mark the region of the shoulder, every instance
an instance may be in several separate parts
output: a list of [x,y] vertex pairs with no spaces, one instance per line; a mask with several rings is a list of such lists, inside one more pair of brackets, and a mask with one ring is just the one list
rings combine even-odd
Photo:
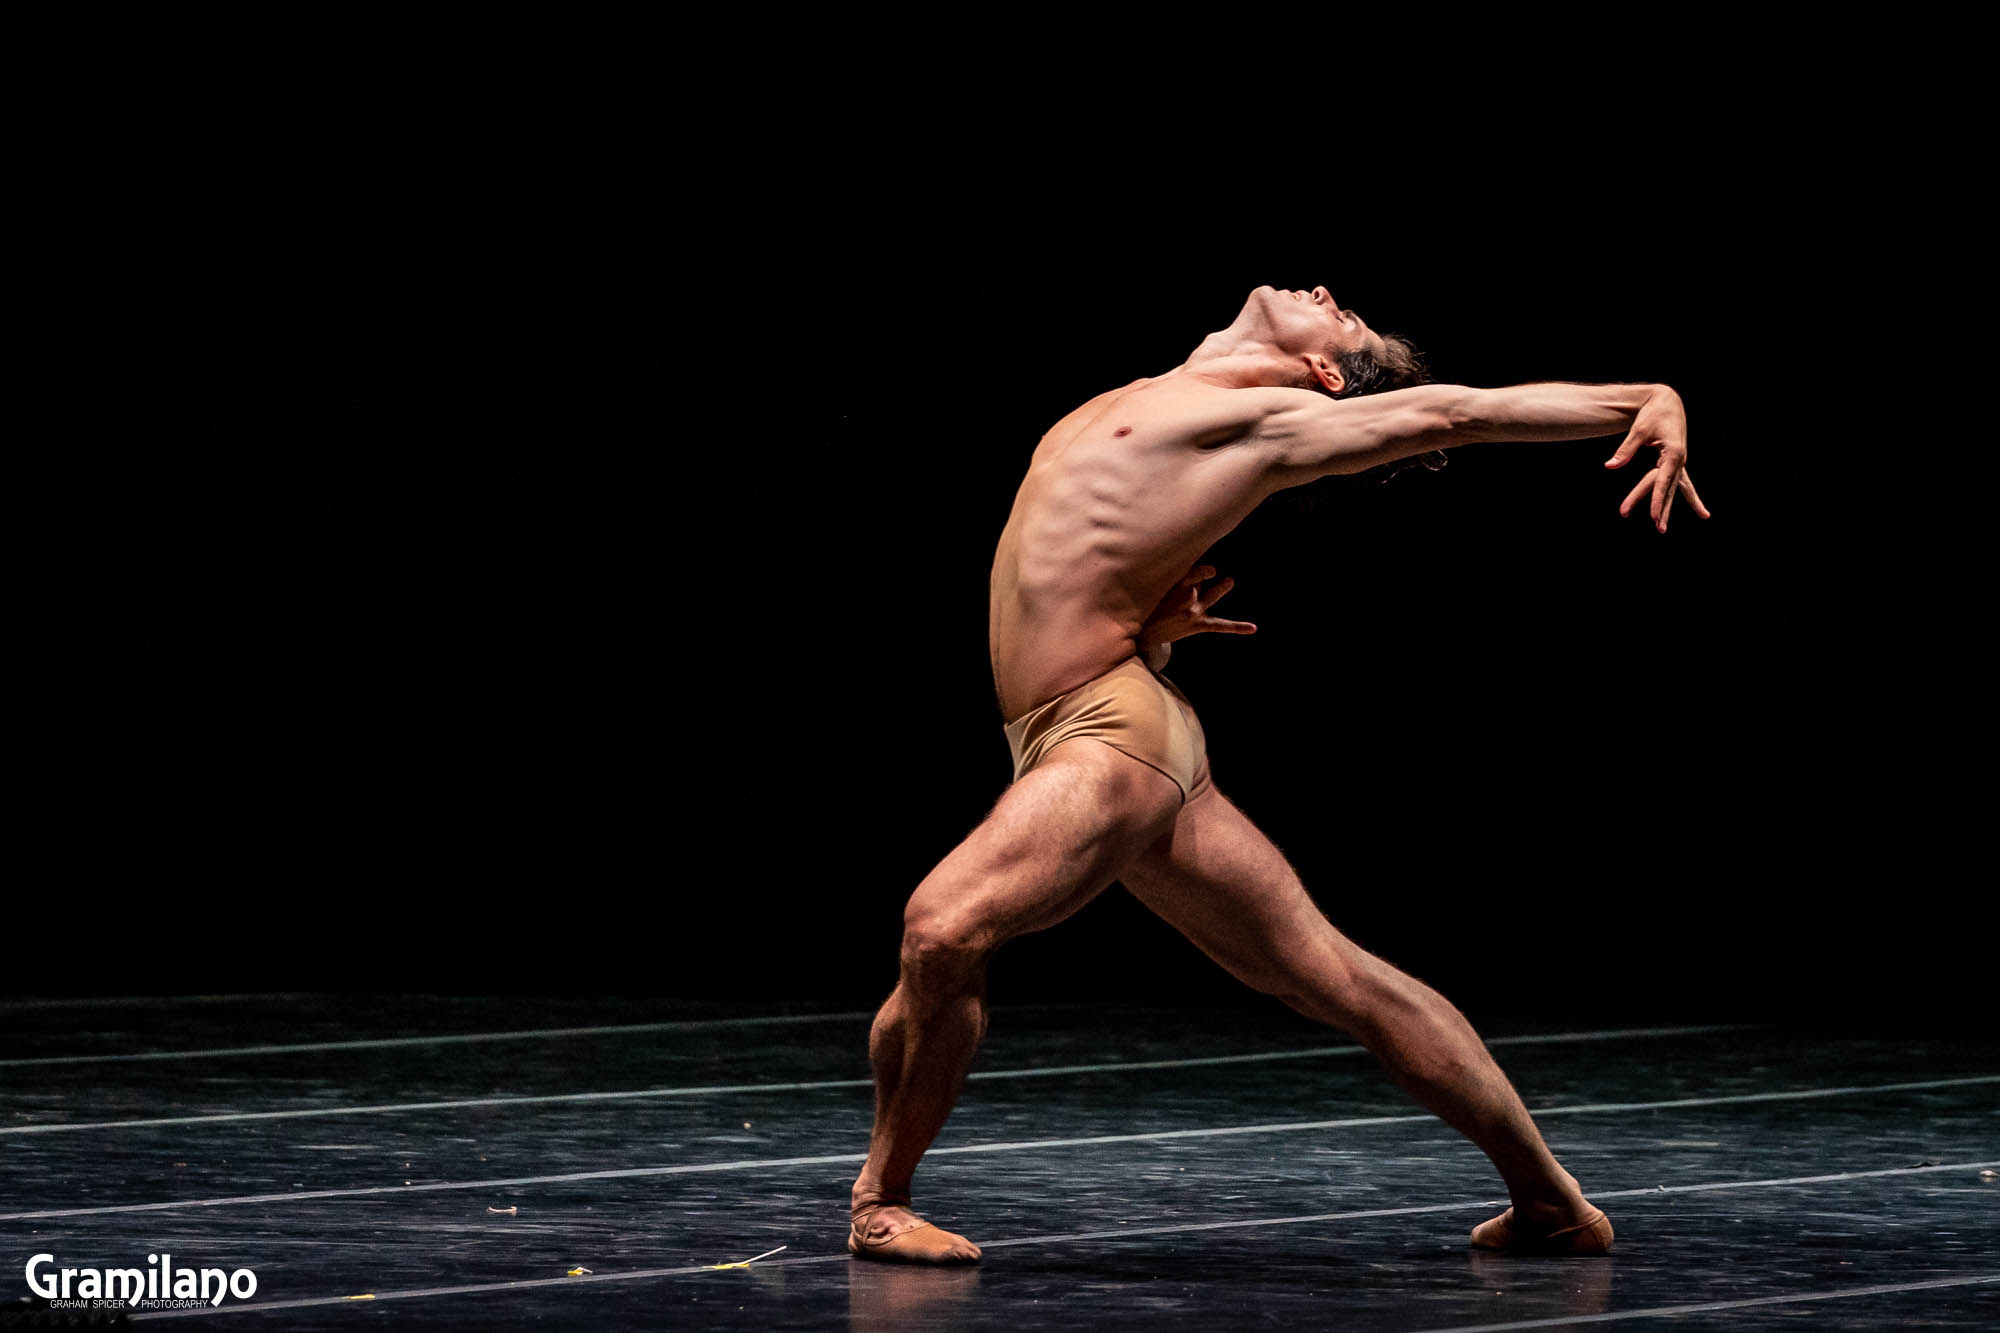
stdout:
[[1201,381],[1164,378],[1137,389],[1126,403],[1136,426],[1148,427],[1151,434],[1195,447],[1208,448],[1247,442],[1257,437],[1274,415],[1303,409],[1322,396],[1304,390],[1260,387],[1228,388]]

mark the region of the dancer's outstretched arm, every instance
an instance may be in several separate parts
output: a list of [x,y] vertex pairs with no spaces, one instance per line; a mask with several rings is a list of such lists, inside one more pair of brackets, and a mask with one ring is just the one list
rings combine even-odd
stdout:
[[1641,496],[1650,493],[1649,512],[1657,528],[1664,533],[1675,494],[1685,495],[1697,514],[1709,517],[1686,472],[1688,423],[1681,397],[1668,385],[1537,383],[1494,389],[1434,384],[1343,400],[1304,390],[1266,388],[1240,391],[1254,415],[1243,443],[1270,452],[1270,465],[1282,485],[1297,485],[1329,474],[1358,472],[1417,454],[1476,442],[1576,440],[1624,432],[1625,438],[1605,466],[1621,468],[1643,447],[1659,449],[1659,461],[1619,507],[1627,515]]

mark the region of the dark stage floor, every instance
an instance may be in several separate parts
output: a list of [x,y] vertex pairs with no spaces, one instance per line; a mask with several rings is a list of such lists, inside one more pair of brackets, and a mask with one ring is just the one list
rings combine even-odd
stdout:
[[[1405,1100],[1364,1053],[1274,1005],[1215,1011],[1077,1005],[997,1009],[975,1080],[918,1179],[918,1204],[987,1250],[977,1270],[912,1271],[854,1262],[843,1251],[846,1193],[869,1132],[865,1013],[754,1012],[663,1001],[282,997],[0,1003],[0,1255],[7,1301],[27,1295],[24,1266],[143,1269],[163,1250],[177,1268],[251,1269],[256,1295],[192,1313],[157,1308],[131,1317],[171,1328],[287,1329],[428,1328],[1284,1328],[1457,1330],[1604,1325],[1687,1329],[2000,1328],[2000,1041],[1843,1035],[1773,1028],[1516,1024],[1472,1014],[1565,1164],[1618,1227],[1615,1253],[1599,1260],[1527,1260],[1470,1250],[1467,1231],[1506,1204],[1497,1175],[1473,1146]],[[784,1245],[750,1268],[715,1269]]]

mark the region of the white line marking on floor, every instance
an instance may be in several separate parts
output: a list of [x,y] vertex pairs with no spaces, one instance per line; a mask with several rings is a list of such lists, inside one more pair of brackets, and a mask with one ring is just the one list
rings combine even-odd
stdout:
[[259,993],[255,994],[230,994],[151,996],[59,997],[24,998],[0,1001],[0,1012],[137,1005],[149,1009],[184,1004],[202,1004],[240,1002],[268,1003],[274,1001],[320,998],[310,993]]
[[84,1064],[163,1061],[407,1047],[692,1030],[728,1026],[751,1026],[873,1019],[874,1012],[854,1012],[699,1020],[683,1020],[637,1024],[587,1026],[463,1034],[171,1051],[0,1059],[0,1067],[18,1068]]
[[1696,1304],[1656,1307],[1598,1314],[1576,1315],[1534,1320],[1461,1326],[1424,1331],[1428,1333],[1500,1333],[1504,1330],[1520,1330],[1611,1322],[1633,1319],[1670,1317],[1693,1313],[1739,1309],[1762,1306],[1847,1299],[1872,1295],[1897,1293],[2000,1282],[2000,1273],[1873,1286]]
[[[537,1176],[320,1190],[69,1209],[0,1213],[0,1221],[7,1221],[160,1211],[190,1208],[479,1189],[514,1188],[522,1186],[849,1163],[865,1161],[865,1152],[627,1168]],[[1428,1112],[1401,1115],[1135,1133],[1129,1134],[932,1147],[929,1157],[1279,1133],[1404,1123],[1435,1123]],[[1612,1103],[1542,1109],[1536,1115],[1713,1106],[1793,1098],[1804,1099],[1998,1083],[1998,1075],[1860,1087],[1804,1090],[1789,1094],[1749,1094],[1708,1098],[1688,1098],[1646,1103]]]
[[[980,1243],[982,1249],[1034,1244],[1285,1225],[1293,1225],[1507,1207],[1509,1202],[1504,1196],[1478,1200],[1318,1214],[1195,1223],[1178,1223],[1149,1227],[1044,1235]],[[1660,1186],[1608,1191],[1591,1190],[1591,1200],[1654,1197],[1664,1194],[1690,1193],[1833,1183],[1862,1179],[1924,1175],[1947,1171],[1976,1170],[1991,1164],[1984,1161],[1919,1167],[1894,1168],[1799,1177],[1699,1183],[1694,1185]]]
[[[479,1033],[291,1044],[281,1044],[179,1051],[91,1054],[0,1059],[0,1067],[32,1067],[113,1062],[136,1062],[386,1048],[633,1033],[818,1022],[873,1020],[876,1010],[827,1013],[681,1020],[636,1024],[583,1026]],[[1006,1014],[1098,1007],[1081,1002],[1036,1002],[994,1007],[993,1012]]]
[[[714,1095],[738,1095],[873,1087],[872,1077],[801,1082],[713,1085],[583,1093],[513,1096],[258,1112],[236,1112],[95,1122],[58,1122],[0,1127],[0,1136],[94,1130],[449,1110],[468,1108],[602,1102]],[[1250,1054],[1151,1061],[1113,1062],[972,1072],[970,1080],[997,1080],[1241,1064],[1367,1054],[1358,1044]],[[1693,1027],[1625,1029],[1489,1038],[1487,1046],[1519,1046],[1756,1030],[1758,1025],[1722,1025]]]
[[[1043,1235],[981,1242],[982,1250],[1216,1230],[1344,1221],[1504,1207],[1506,1199],[1489,1198],[1440,1204],[1298,1216]],[[1974,1284],[2000,1280],[2000,1275],[1978,1275],[1906,1284],[1678,1307],[1671,1307],[1500,1325],[1460,1326],[1431,1333],[1486,1333],[1490,1330],[1551,1326],[1569,1322],[1594,1322],[1688,1312]],[[371,1302],[524,1290],[579,1283],[622,1282],[716,1272],[712,1264],[686,1266],[594,1274],[587,1277],[532,1279],[372,1293]],[[1916,1176],[1951,1170],[1978,1169],[1986,1163],[1972,1162],[1926,1167],[1842,1173],[1836,1175],[1667,1187],[1666,1193],[1713,1191],[1896,1176]],[[131,1316],[135,1320],[348,1304],[353,1295],[222,1306],[197,1310],[146,1312]],[[846,1253],[766,1261],[760,1269],[853,1262]],[[1594,1198],[1652,1196],[1663,1192],[1657,1188],[1593,1193]]]

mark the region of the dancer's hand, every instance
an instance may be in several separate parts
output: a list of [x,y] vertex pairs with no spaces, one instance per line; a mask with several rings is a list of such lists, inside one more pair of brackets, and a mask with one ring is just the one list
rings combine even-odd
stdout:
[[1685,467],[1687,455],[1685,408],[1678,393],[1662,385],[1640,409],[1626,438],[1604,466],[1613,469],[1622,468],[1642,446],[1659,448],[1661,460],[1631,491],[1620,506],[1621,516],[1628,516],[1641,495],[1651,492],[1649,512],[1658,531],[1664,534],[1676,492],[1685,494],[1694,511],[1705,520],[1711,515],[1696,492]]
[[1217,578],[1214,566],[1198,565],[1190,570],[1156,607],[1142,627],[1139,638],[1140,654],[1152,670],[1162,670],[1170,655],[1169,644],[1179,639],[1203,632],[1250,634],[1257,630],[1253,623],[1222,619],[1206,613],[1234,587],[1234,578]]

